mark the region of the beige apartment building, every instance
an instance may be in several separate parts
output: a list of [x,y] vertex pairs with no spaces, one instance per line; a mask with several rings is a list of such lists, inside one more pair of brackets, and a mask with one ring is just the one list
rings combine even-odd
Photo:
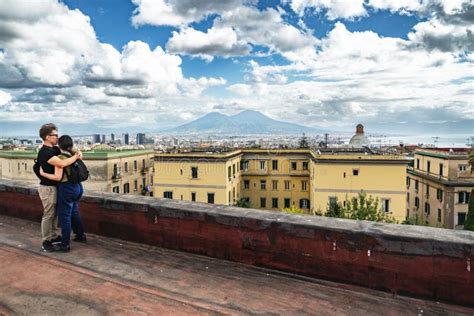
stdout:
[[357,197],[361,191],[378,199],[386,213],[400,221],[405,220],[406,198],[406,189],[405,185],[406,169],[409,160],[401,156],[378,155],[355,152],[321,154],[308,149],[278,150],[254,149],[245,149],[221,153],[188,152],[184,153],[158,153],[155,157],[155,165],[154,196],[161,197],[227,205],[232,205],[241,198],[247,200],[252,208],[279,210],[293,206],[302,209],[307,213],[324,212],[328,204]]
[[[102,151],[88,151],[84,152],[84,160],[90,173],[90,178],[83,183],[86,190],[94,190],[104,192],[111,192],[137,195],[142,194],[152,195],[153,175],[153,164],[154,154],[153,150],[110,150]],[[37,151],[0,151],[0,178],[12,180],[19,180],[34,183],[39,183],[38,179],[34,173],[32,168],[37,155]]]
[[413,167],[409,167],[406,182],[408,192],[407,195],[407,216],[416,217],[432,226],[437,226],[449,228],[462,228],[465,220],[468,209],[468,203],[471,190],[474,188],[474,175],[469,164],[469,153],[470,149],[423,149],[415,151]]

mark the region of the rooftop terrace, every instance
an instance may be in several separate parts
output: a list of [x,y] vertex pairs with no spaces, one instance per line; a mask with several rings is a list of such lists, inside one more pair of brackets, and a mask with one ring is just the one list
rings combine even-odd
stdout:
[[[41,216],[41,207],[35,186],[17,182],[0,181],[0,287],[0,314],[40,312],[50,314],[68,311],[72,314],[134,313],[153,314],[243,314],[266,313],[289,314],[344,314],[359,315],[382,314],[474,314],[474,281],[471,263],[474,258],[474,233],[428,228],[283,214],[264,211],[143,197],[123,196],[107,193],[88,192],[81,203],[81,213],[90,237],[88,244],[74,244],[71,253],[40,253],[40,227],[36,222]],[[409,298],[403,295],[417,296],[424,299]]]

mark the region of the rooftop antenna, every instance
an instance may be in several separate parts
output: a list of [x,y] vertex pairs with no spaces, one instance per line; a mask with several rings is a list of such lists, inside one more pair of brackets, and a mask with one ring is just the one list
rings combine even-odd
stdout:
[[433,138],[434,139],[434,143],[436,149],[438,146],[439,141],[440,137],[436,136],[431,138]]

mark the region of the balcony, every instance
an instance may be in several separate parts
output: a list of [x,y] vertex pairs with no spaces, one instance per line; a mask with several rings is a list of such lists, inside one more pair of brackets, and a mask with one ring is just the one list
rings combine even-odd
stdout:
[[[93,313],[170,313],[193,314],[198,313],[253,314],[257,313],[298,314],[303,306],[307,313],[366,314],[368,310],[376,314],[416,314],[421,309],[427,314],[474,313],[471,270],[466,268],[470,261],[474,233],[426,227],[397,225],[287,214],[174,200],[87,191],[81,202],[81,214],[90,238],[88,244],[72,244],[73,250],[67,254],[40,254],[39,225],[25,220],[40,221],[42,209],[35,185],[2,180],[0,184],[0,261],[10,263],[3,266],[0,281],[2,290],[0,312],[27,314],[38,310],[37,299],[55,297],[54,303],[40,306],[45,314],[52,313],[48,308],[66,308],[70,314]],[[64,288],[63,279],[55,277],[58,273],[75,285]],[[402,297],[398,293],[422,297],[427,300]],[[442,301],[465,306],[446,305]],[[387,294],[373,289],[386,289]],[[55,298],[59,290],[64,295]],[[51,280],[46,284],[40,280]]]
[[116,171],[118,172],[114,172],[112,175],[112,179],[114,182],[119,181],[122,177],[122,175],[120,171]]

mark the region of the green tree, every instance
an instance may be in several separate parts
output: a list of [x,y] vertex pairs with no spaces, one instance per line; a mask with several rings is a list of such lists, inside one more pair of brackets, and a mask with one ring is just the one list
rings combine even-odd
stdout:
[[303,134],[299,141],[299,148],[309,148],[309,145],[308,140],[304,133]]
[[282,211],[290,214],[305,214],[304,211],[294,206],[289,207],[291,208],[283,208]]
[[474,231],[474,188],[471,192],[469,200],[468,211],[466,219],[464,225],[464,230],[467,230]]
[[345,218],[359,220],[377,221],[378,222],[395,223],[396,221],[392,216],[387,215],[379,204],[379,200],[370,196],[365,193],[359,193],[357,198],[352,198],[350,201],[346,195],[345,203],[338,202],[328,205],[326,216],[331,217]]
[[244,208],[250,208],[250,203],[247,199],[243,198],[241,198],[235,202],[234,205],[234,206]]

